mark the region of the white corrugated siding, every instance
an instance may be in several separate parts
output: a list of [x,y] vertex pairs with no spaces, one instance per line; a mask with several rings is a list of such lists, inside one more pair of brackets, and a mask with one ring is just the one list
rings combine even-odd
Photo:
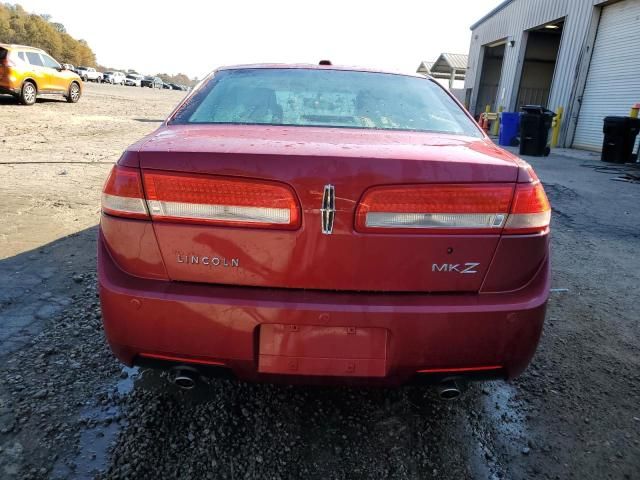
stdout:
[[[514,47],[506,47],[501,80],[498,90],[498,104],[508,108],[515,100],[517,93],[516,77],[520,67],[518,57],[522,47],[523,32],[556,20],[564,18],[565,22],[548,104],[549,109],[556,110],[558,106],[569,107],[574,92],[579,63],[582,57],[593,12],[594,5],[602,4],[605,0],[515,0],[473,29],[469,57],[469,67],[466,78],[465,88],[474,88],[476,81],[476,76],[480,74],[477,67],[482,46],[501,39],[510,39],[516,42]],[[476,107],[472,102],[470,106],[472,111]]]
[[631,105],[640,102],[640,0],[626,0],[606,7],[602,13],[581,106],[573,146],[577,148],[582,148],[601,151],[603,139],[603,118],[607,116],[628,116]]

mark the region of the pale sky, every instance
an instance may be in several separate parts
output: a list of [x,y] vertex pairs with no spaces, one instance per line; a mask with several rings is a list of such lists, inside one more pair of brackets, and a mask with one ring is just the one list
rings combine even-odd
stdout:
[[470,37],[470,25],[499,4],[501,0],[326,0],[320,1],[262,0],[174,0],[153,2],[133,0],[80,1],[76,0],[11,0],[22,5],[29,12],[51,14],[53,21],[63,23],[70,34],[88,41],[101,65],[123,69],[132,68],[142,73],[180,73],[201,77],[221,65],[263,62],[285,62],[315,63],[321,59],[330,59],[333,63],[380,68],[404,72],[415,72],[421,60],[434,60],[441,52],[468,53]]

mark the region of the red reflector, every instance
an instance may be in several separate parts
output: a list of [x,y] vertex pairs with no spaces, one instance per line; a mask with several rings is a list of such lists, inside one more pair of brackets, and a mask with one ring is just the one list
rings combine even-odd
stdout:
[[143,176],[149,209],[153,219],[198,223],[206,223],[267,228],[297,228],[300,223],[300,208],[292,188],[280,183],[240,178],[153,171],[144,171]]
[[111,215],[133,218],[148,218],[147,208],[145,203],[140,174],[138,169],[115,165],[112,170],[103,188],[102,199],[102,211]]
[[170,355],[147,353],[140,353],[139,356],[145,358],[153,359],[176,362],[181,363],[186,363],[206,365],[219,366],[225,366],[225,364],[221,362],[208,360],[198,359]]
[[517,185],[512,206],[510,215],[505,226],[505,233],[510,234],[519,234],[536,233],[544,231],[548,228],[550,222],[551,210],[550,205],[541,183],[538,181],[530,183]]
[[513,192],[513,185],[488,184],[486,185],[416,185],[377,187],[366,192],[358,208],[356,216],[356,230],[363,232],[388,231],[392,229],[413,229],[424,230],[437,229],[441,234],[446,231],[481,232],[496,232],[502,228],[508,214]]
[[490,365],[488,366],[465,367],[453,368],[434,368],[418,370],[417,374],[418,373],[456,373],[473,372],[486,371],[501,370],[503,367],[499,365]]

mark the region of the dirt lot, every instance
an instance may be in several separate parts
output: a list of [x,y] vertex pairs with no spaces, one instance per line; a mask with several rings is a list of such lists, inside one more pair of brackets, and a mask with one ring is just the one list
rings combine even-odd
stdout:
[[158,126],[183,96],[184,92],[106,85],[86,84],[83,99],[74,106],[56,98],[40,100],[35,108],[25,108],[16,104],[9,96],[0,96],[0,171],[2,175],[2,187],[0,195],[0,258],[33,249],[70,233],[77,232],[94,225],[99,208],[100,189],[109,169],[126,147]]
[[428,389],[414,387],[395,390],[291,387],[246,384],[217,380],[192,392],[177,391],[155,372],[123,368],[110,354],[102,331],[95,282],[95,240],[100,188],[110,166],[125,146],[152,130],[181,98],[181,92],[89,85],[79,105],[44,100],[33,107],[21,107],[0,96],[0,478],[130,478],[409,479],[640,478],[640,370],[638,286],[640,282],[640,185],[614,181],[619,169],[606,169],[594,158],[561,151],[546,159],[530,159],[546,185],[553,207],[553,248],[554,288],[542,342],[531,367],[516,382],[473,385],[459,402],[443,403]]

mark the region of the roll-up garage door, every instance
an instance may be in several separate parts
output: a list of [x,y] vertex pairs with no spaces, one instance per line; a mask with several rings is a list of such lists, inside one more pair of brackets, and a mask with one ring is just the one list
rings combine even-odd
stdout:
[[640,102],[640,0],[624,0],[603,8],[577,124],[573,147],[601,151],[603,136],[602,130],[604,117],[615,115],[628,115],[632,105]]

